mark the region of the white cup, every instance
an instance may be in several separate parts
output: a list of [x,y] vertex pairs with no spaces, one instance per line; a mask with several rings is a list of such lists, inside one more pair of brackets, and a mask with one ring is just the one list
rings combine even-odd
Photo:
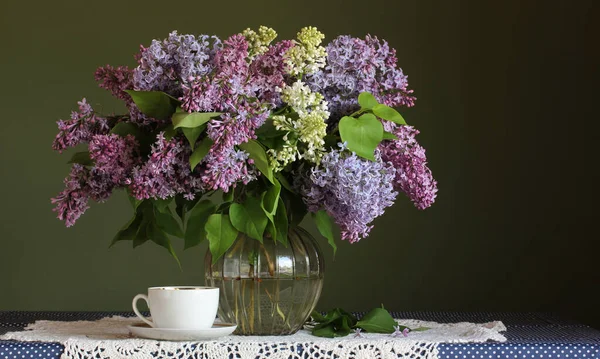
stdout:
[[[212,327],[216,317],[219,299],[219,288],[213,287],[185,286],[175,286],[171,287],[154,287],[148,288],[148,295],[143,294],[139,294],[134,297],[132,304],[135,314],[146,323],[152,327],[159,328],[186,329],[206,329]],[[144,299],[147,303],[150,310],[152,321],[141,315],[137,308],[137,300]]]

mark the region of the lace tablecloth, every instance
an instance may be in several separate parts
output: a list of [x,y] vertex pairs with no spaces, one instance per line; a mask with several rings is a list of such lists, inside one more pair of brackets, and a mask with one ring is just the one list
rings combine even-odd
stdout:
[[[471,320],[480,323],[441,324],[432,322],[398,320],[403,324],[412,327],[428,326],[430,330],[423,332],[411,332],[408,337],[395,338],[382,334],[364,334],[364,338],[356,338],[351,335],[344,338],[328,339],[315,337],[303,331],[291,336],[279,337],[244,337],[232,336],[214,341],[190,343],[162,342],[130,338],[126,325],[137,320],[133,318],[114,317],[92,322],[78,322],[73,319],[98,319],[102,314],[78,313],[47,314],[0,312],[0,325],[11,321],[15,327],[36,319],[62,319],[62,321],[41,321],[29,326],[30,331],[12,332],[0,338],[0,358],[49,358],[56,359],[59,355],[65,359],[78,358],[222,358],[351,358],[496,359],[597,359],[600,345],[600,333],[588,327],[572,323],[569,331],[560,330],[546,319],[542,320],[532,317],[537,325],[525,331],[526,327],[513,324],[524,320],[520,317],[459,314],[414,313],[413,317],[447,322]],[[492,318],[507,322],[508,332],[502,332],[505,328],[501,322],[489,323]],[[391,313],[396,317],[410,317],[410,313]],[[18,341],[2,341],[2,339],[10,339]]]

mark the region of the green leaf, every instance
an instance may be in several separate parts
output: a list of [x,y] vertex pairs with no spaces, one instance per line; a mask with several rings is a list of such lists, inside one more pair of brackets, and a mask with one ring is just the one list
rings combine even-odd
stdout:
[[378,105],[378,101],[376,99],[371,93],[367,92],[363,92],[359,94],[358,98],[358,102],[361,107],[361,109],[371,109],[375,106]]
[[364,114],[357,119],[352,117],[346,116],[341,119],[339,125],[339,129],[342,141],[346,143],[349,150],[353,151],[359,156],[374,161],[374,151],[383,138],[383,126],[379,120],[372,114]]
[[139,130],[138,126],[130,122],[119,122],[112,128],[110,132],[114,134],[116,134],[122,137],[126,137],[127,135],[131,135],[135,137],[137,137],[140,131]]
[[315,310],[313,310],[310,315],[314,321],[319,322],[323,322],[326,320],[324,316],[317,311]]
[[222,197],[223,202],[232,202],[234,199],[234,192],[235,188],[231,188],[228,192],[223,192]]
[[212,118],[220,116],[223,113],[219,112],[195,112],[191,113],[183,112],[176,112],[172,118],[172,122],[175,128],[194,128],[202,125],[208,122]]
[[406,125],[404,118],[394,109],[388,106],[381,104],[379,104],[373,107],[373,112],[376,116],[389,121],[399,124]]
[[286,211],[288,215],[289,221],[289,227],[295,227],[299,225],[307,214],[307,210],[306,205],[300,196],[289,192],[284,191],[280,194],[283,198],[286,205]]
[[151,201],[142,201],[137,210],[137,214],[142,217],[142,220],[139,227],[133,240],[133,249],[145,243],[149,239],[148,228],[154,221],[154,209]]
[[189,143],[192,150],[194,150],[197,140],[201,134],[206,128],[206,125],[202,125],[197,127],[191,128],[182,128],[182,131],[187,139]]
[[129,240],[133,241],[136,235],[140,225],[142,221],[142,217],[140,214],[136,214],[133,218],[128,221],[119,231],[113,239],[109,247],[110,248],[119,241]]
[[240,144],[239,147],[243,150],[248,153],[250,158],[254,161],[254,164],[265,177],[272,183],[274,183],[273,172],[272,168],[270,167],[266,152],[259,142],[253,140],[249,140],[248,142]]
[[149,224],[150,223],[146,220],[142,219],[142,222],[139,227],[135,237],[133,240],[133,248],[135,248],[145,243],[149,238],[147,234],[147,228]]
[[289,228],[287,212],[282,198],[279,198],[279,202],[276,214],[274,218],[274,224],[276,232],[276,240],[282,244],[287,247],[288,243],[288,226]]
[[156,208],[155,212],[154,210],[155,221],[160,230],[171,235],[175,236],[179,238],[184,238],[184,234],[179,224],[170,211],[162,212]]
[[191,155],[189,159],[191,170],[193,171],[197,165],[201,162],[208,153],[214,142],[207,136],[198,146]]
[[336,332],[333,325],[331,324],[332,325],[328,325],[322,326],[317,328],[317,327],[313,328],[311,334],[315,336],[328,338],[332,338],[336,337]]
[[274,124],[272,119],[267,119],[263,125],[256,130],[256,134],[258,138],[262,139],[275,138],[285,135],[286,131],[277,130]]
[[320,323],[313,328],[312,334],[317,336],[336,337],[340,337],[348,335],[351,331],[351,329],[356,323],[356,318],[351,314],[339,308],[335,308],[327,313],[324,317],[322,316],[318,317]]
[[267,225],[268,219],[264,211],[262,210],[260,201],[252,196],[247,196],[243,204],[233,203],[229,209],[229,215],[233,226],[239,231],[246,234],[250,237],[255,239],[262,243],[265,229]]
[[130,202],[134,210],[134,212],[136,212],[138,208],[143,201],[144,200],[139,200],[129,194],[127,195],[128,199]]
[[168,141],[172,140],[171,139],[177,135],[177,130],[171,125],[167,125],[163,130],[165,139]]
[[90,155],[88,151],[83,151],[85,152],[78,152],[73,155],[68,163],[70,164],[74,164],[75,163],[80,164],[84,166],[90,166],[94,165],[94,161],[90,158]]
[[210,200],[204,200],[198,202],[190,211],[184,238],[185,246],[184,244],[184,249],[188,249],[201,243],[206,237],[205,226],[210,215],[214,213],[216,206]]
[[182,223],[186,223],[185,218],[186,220],[186,214],[188,207],[189,201],[186,199],[180,194],[175,196],[176,208],[176,212],[177,214],[180,218]]
[[134,102],[141,112],[150,117],[155,119],[162,120],[168,119],[175,111],[179,103],[178,100],[161,91],[143,91],[125,90],[132,98]]
[[338,143],[340,142],[340,138],[338,136],[331,134],[327,134],[324,138],[325,143],[324,147],[327,149],[334,148],[338,148]]
[[356,326],[361,328],[371,333],[392,333],[395,331],[394,326],[397,326],[398,324],[389,313],[388,311],[382,308],[375,308],[363,317],[356,325]]
[[212,264],[216,263],[219,258],[224,255],[227,250],[229,249],[236,239],[238,235],[238,231],[233,226],[228,215],[220,214],[211,214],[206,223],[205,228],[209,245],[212,256]]
[[164,213],[168,211],[168,207],[172,201],[174,197],[169,197],[171,198],[163,199],[152,199],[152,202],[155,208]]
[[279,202],[279,199],[281,191],[281,185],[279,181],[275,180],[272,186],[269,187],[268,190],[263,193],[262,198],[262,206],[264,210],[268,215],[275,216],[277,210],[277,206]]
[[332,221],[330,217],[325,210],[320,210],[317,212],[312,214],[316,224],[317,228],[321,234],[326,238],[333,249],[335,255],[337,250],[337,246],[334,241],[334,237],[332,227]]
[[181,270],[181,264],[171,244],[171,242],[166,233],[162,231],[159,227],[156,222],[151,222],[148,226],[147,230],[147,234],[152,241],[168,250],[168,251],[173,257],[177,262]]
[[269,222],[266,229],[268,233],[270,233],[271,237],[275,240],[277,239],[277,229],[275,221],[275,216],[277,212],[277,208],[279,203],[279,199],[281,191],[281,186],[277,180],[274,180],[274,184],[266,191],[262,193],[261,200],[261,205],[264,212],[269,220]]
[[290,192],[295,194],[296,192],[285,176],[282,172],[277,172],[276,174],[275,172],[275,177],[281,184],[284,188]]
[[386,140],[397,140],[398,138],[395,134],[385,131],[384,130],[383,139]]

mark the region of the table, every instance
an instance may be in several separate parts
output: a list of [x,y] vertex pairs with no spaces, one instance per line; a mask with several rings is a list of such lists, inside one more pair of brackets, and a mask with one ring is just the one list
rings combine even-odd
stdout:
[[[509,341],[502,343],[493,342],[462,344],[440,344],[439,349],[439,359],[600,359],[600,331],[579,323],[548,313],[457,312],[390,312],[396,318],[407,318],[446,323],[466,321],[473,322],[485,322],[501,320],[508,329],[505,335]],[[96,320],[111,315],[134,316],[132,312],[42,312],[0,311],[0,334],[12,331],[22,330],[27,324],[40,320],[61,320],[65,321],[82,320]],[[4,341],[0,340],[0,359],[58,359],[64,349],[62,345],[57,343]],[[355,313],[360,317],[363,313]]]

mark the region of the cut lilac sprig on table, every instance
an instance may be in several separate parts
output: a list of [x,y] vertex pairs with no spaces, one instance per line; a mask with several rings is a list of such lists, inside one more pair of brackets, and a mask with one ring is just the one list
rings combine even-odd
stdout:
[[398,325],[399,326],[394,326],[394,332],[390,335],[393,337],[398,337],[402,336],[404,337],[408,337],[408,332],[409,334],[410,330],[409,328],[403,328],[402,330],[402,327]]
[[364,338],[364,335],[362,334],[362,330],[361,328],[358,328],[354,329],[354,338]]
[[[306,329],[310,330],[311,334],[317,336],[330,338],[347,336],[353,334],[352,338],[365,338],[365,333],[374,334],[379,334],[394,337],[407,337],[411,329],[405,326],[400,325],[383,306],[378,308],[374,308],[359,319],[358,319],[351,313],[339,308],[332,309],[322,316],[319,312],[313,311],[311,315],[312,321],[306,323]],[[423,330],[427,328],[418,328],[414,330]]]

